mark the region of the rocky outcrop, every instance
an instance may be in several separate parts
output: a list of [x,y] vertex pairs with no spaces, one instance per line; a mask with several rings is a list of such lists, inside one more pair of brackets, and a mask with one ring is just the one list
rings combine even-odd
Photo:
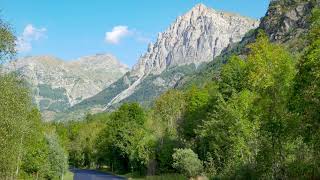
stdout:
[[34,95],[34,101],[40,108],[43,113],[58,112],[68,108],[80,102],[84,99],[91,97],[95,95],[102,90],[107,87],[122,76],[129,70],[127,66],[120,63],[116,58],[111,55],[105,54],[95,54],[97,55],[83,57],[76,60],[67,62],[51,56],[35,56],[25,57],[17,60],[5,65],[4,68],[7,71],[16,71],[27,80],[30,85]]
[[291,40],[298,37],[307,31],[309,24],[308,18],[310,17],[311,11],[315,4],[310,0],[273,0],[270,4],[267,12],[265,16],[262,20],[259,28],[265,31],[269,36],[272,41],[276,41],[281,43],[285,43],[286,41]]

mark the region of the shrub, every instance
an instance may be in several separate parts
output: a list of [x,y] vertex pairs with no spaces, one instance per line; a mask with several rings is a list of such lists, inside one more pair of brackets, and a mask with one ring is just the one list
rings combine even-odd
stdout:
[[187,176],[188,177],[194,177],[198,175],[202,172],[203,168],[203,166],[201,160],[199,160],[198,155],[194,153],[191,149],[175,149],[175,151],[173,155],[172,154],[173,160],[173,167],[183,174]]

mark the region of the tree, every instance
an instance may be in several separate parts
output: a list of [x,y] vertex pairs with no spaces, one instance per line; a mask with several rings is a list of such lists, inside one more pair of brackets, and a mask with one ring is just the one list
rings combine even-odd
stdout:
[[[21,152],[22,136],[28,109],[30,103],[28,93],[26,88],[22,84],[15,76],[11,75],[3,75],[1,71],[2,71],[1,66],[0,67],[0,136],[0,178],[14,177],[14,172],[18,170],[20,164]],[[15,38],[9,25],[0,18],[0,64],[4,62],[9,59],[15,55]]]
[[319,103],[320,96],[320,53],[320,9],[313,9],[313,15],[311,19],[311,29],[308,36],[308,41],[309,45],[306,47],[304,52],[298,64],[298,72],[295,79],[294,92],[292,105],[295,112],[299,114],[301,118],[301,128],[303,132],[304,141],[311,147],[313,156],[312,161],[313,176],[320,176],[320,133],[319,135],[320,128],[320,101]]
[[25,153],[24,154],[22,160],[22,170],[27,173],[31,174],[35,176],[33,178],[37,179],[42,177],[43,178],[45,177],[48,172],[49,165],[48,160],[48,147],[44,134],[44,130],[42,126],[41,117],[40,112],[36,109],[34,108],[29,114],[28,118],[29,126],[28,125],[29,130],[25,137],[24,148]]
[[196,154],[190,149],[175,149],[175,151],[173,155],[172,154],[173,159],[173,163],[172,166],[182,173],[188,177],[194,177],[198,176],[202,172],[203,168],[202,162],[199,160],[197,154]]
[[117,111],[113,112],[110,116],[110,120],[107,122],[106,127],[101,133],[100,138],[98,138],[98,158],[101,160],[105,160],[112,168],[116,167],[126,172],[135,170],[140,172],[144,171],[144,169],[148,163],[150,159],[153,159],[154,145],[155,140],[151,134],[145,129],[146,115],[143,109],[136,103],[128,103],[122,105]]
[[16,54],[16,50],[15,48],[16,44],[15,41],[16,39],[12,32],[12,30],[10,26],[1,19],[0,20],[0,64],[11,58]]
[[59,143],[56,136],[54,135],[49,134],[45,136],[49,147],[48,152],[49,171],[46,178],[51,179],[55,177],[59,177],[61,179],[63,179],[63,175],[64,175],[66,171],[68,166],[67,159],[68,159],[64,150]]
[[246,73],[247,63],[243,60],[241,59],[237,56],[233,56],[229,59],[228,63],[223,66],[221,70],[220,75],[221,80],[219,88],[221,93],[223,94],[225,99],[231,97],[233,93],[235,93],[239,92],[243,89],[246,88],[246,81],[245,79],[247,75]]
[[10,75],[0,75],[0,141],[0,173],[3,178],[10,177],[17,176],[19,172],[19,168],[21,164],[21,160],[23,153],[23,146],[25,135],[27,132],[27,120],[31,105],[31,100],[27,88],[25,88],[24,84],[13,75],[9,74]]
[[178,121],[182,119],[181,118],[184,112],[185,105],[185,101],[183,93],[177,90],[169,90],[156,99],[154,104],[154,114],[160,117],[160,120],[165,123],[165,131],[169,134],[173,136],[177,136],[177,131],[176,133]]
[[195,137],[195,129],[202,124],[202,120],[204,119],[208,107],[207,106],[210,99],[209,98],[209,93],[208,89],[205,88],[201,89],[194,86],[193,86],[185,93],[186,101],[186,108],[185,113],[183,117],[183,121],[180,124],[180,129],[182,136],[188,140],[194,139]]
[[258,161],[263,162],[258,164],[263,176],[275,178],[284,178],[285,176],[286,145],[290,138],[290,132],[295,131],[290,125],[294,119],[288,109],[288,104],[292,91],[293,79],[295,75],[294,60],[290,54],[283,46],[270,43],[268,38],[265,34],[260,32],[255,43],[249,45],[250,52],[247,58],[247,69],[248,75],[247,80],[248,88],[258,94],[259,97],[255,99],[254,106],[252,113],[253,121],[258,121],[260,125],[259,140],[260,138],[260,150],[258,154]]

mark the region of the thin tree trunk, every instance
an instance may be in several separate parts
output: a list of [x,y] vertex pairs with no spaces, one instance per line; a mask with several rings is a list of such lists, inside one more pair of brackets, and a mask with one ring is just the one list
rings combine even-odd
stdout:
[[64,173],[62,171],[61,178],[59,179],[63,180],[64,178]]
[[22,134],[20,141],[19,150],[17,162],[17,165],[15,175],[17,179],[19,172],[19,167],[21,159],[22,153],[22,148],[23,136]]

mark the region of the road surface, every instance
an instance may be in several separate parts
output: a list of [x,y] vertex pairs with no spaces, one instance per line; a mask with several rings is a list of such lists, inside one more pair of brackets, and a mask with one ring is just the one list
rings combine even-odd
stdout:
[[70,170],[74,173],[74,180],[125,180],[125,178],[117,176],[115,176],[109,173],[106,173],[93,170],[87,170],[75,169]]

